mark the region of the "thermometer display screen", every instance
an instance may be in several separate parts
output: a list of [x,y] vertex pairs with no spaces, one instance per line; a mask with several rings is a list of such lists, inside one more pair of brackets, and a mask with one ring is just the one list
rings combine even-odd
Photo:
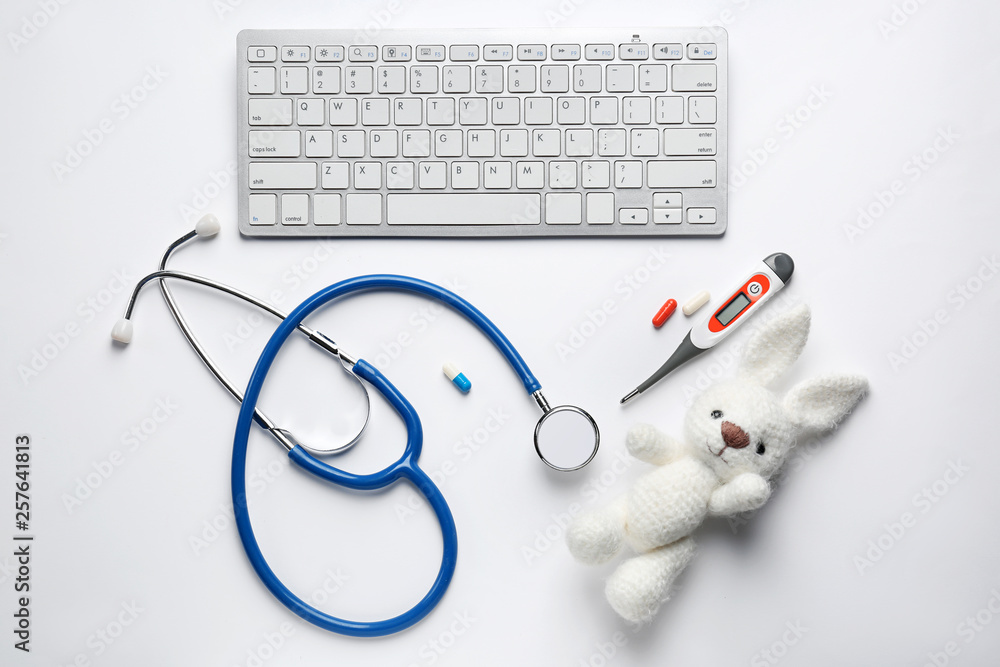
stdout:
[[742,292],[740,292],[718,313],[716,317],[720,324],[725,327],[751,303],[751,299]]

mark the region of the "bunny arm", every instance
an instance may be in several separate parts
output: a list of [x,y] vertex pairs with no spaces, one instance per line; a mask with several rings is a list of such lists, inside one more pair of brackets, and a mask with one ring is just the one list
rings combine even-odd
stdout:
[[754,510],[762,506],[770,496],[771,490],[769,483],[761,476],[755,473],[741,473],[727,483],[717,488],[710,497],[708,508],[710,514],[716,516],[728,516]]
[[637,459],[656,465],[663,465],[678,457],[682,449],[682,444],[670,436],[647,424],[637,424],[629,429],[626,438],[626,446],[629,453]]

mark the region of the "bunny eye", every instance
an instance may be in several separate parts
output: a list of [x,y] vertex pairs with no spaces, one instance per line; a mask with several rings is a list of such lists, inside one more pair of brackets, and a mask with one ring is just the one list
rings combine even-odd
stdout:
[[713,419],[720,419],[723,415],[723,413],[719,410],[713,410],[710,414]]
[[762,442],[757,444],[756,453],[759,455],[763,455],[765,452],[765,446]]

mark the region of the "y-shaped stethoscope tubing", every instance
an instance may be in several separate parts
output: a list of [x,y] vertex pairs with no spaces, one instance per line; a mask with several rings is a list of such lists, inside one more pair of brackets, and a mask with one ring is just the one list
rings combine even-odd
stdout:
[[331,301],[348,294],[371,289],[407,291],[432,297],[453,308],[472,322],[494,343],[517,373],[529,394],[539,391],[541,386],[512,344],[490,320],[467,301],[444,288],[422,280],[399,275],[368,275],[355,277],[334,284],[309,297],[281,322],[264,348],[250,378],[239,413],[234,440],[231,478],[235,517],[240,537],[251,564],[267,588],[289,609],[311,623],[328,630],[347,635],[365,637],[388,635],[406,629],[427,615],[442,597],[453,575],[457,560],[457,535],[453,517],[440,491],[418,465],[422,444],[422,428],[414,408],[377,369],[361,358],[353,365],[353,372],[373,385],[403,418],[408,434],[406,446],[400,458],[379,472],[361,475],[349,473],[318,460],[299,445],[289,450],[289,458],[305,471],[344,487],[361,490],[381,489],[401,479],[410,480],[427,499],[440,523],[443,541],[443,556],[438,576],[424,598],[407,611],[393,618],[374,622],[354,621],[338,618],[316,609],[292,593],[277,577],[266,562],[253,533],[246,497],[246,461],[248,441],[255,408],[267,374],[279,350],[305,317]]

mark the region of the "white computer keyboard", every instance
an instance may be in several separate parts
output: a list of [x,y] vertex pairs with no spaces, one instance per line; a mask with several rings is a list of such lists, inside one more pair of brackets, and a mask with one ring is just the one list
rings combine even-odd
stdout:
[[349,30],[244,30],[238,34],[239,228],[247,236],[620,236],[719,235],[727,225],[727,41],[721,29],[605,29],[397,31],[384,30],[372,35]]

